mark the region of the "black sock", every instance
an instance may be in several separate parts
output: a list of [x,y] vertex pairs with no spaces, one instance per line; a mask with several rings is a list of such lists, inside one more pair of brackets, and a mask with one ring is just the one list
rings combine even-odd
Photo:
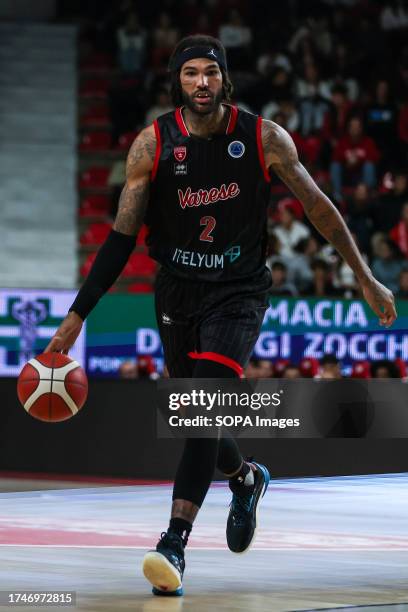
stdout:
[[185,520],[177,517],[178,518],[171,518],[170,521],[168,531],[175,533],[181,537],[183,541],[184,547],[187,543],[187,541],[192,528],[192,523]]
[[235,485],[251,486],[254,484],[254,480],[253,471],[250,466],[247,462],[243,461],[242,467],[239,472],[229,479],[230,480],[230,484]]

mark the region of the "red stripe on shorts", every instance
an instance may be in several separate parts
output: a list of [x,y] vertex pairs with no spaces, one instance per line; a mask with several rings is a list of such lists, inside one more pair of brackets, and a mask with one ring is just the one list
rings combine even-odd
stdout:
[[197,359],[205,359],[209,360],[214,361],[232,369],[240,376],[241,376],[243,372],[243,368],[234,360],[230,358],[220,354],[213,352],[204,352],[200,353],[194,352],[189,352],[188,355],[190,358]]

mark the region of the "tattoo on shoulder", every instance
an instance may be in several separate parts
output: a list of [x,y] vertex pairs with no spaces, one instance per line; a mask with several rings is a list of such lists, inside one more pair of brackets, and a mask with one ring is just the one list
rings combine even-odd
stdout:
[[271,121],[262,120],[262,138],[265,154],[278,161],[283,165],[295,164],[298,160],[296,148],[290,136],[283,128]]
[[143,133],[137,137],[132,145],[128,155],[128,160],[127,164],[130,168],[141,161],[147,155],[150,161],[154,161],[155,157],[156,147],[156,142],[155,137],[151,134],[147,133]]

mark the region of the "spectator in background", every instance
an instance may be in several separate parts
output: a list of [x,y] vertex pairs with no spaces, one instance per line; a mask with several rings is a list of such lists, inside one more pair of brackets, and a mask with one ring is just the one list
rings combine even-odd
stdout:
[[287,268],[284,263],[279,261],[275,261],[272,265],[271,268],[272,286],[270,290],[270,296],[293,296],[297,295],[297,291],[295,286],[287,281]]
[[284,370],[282,374],[282,378],[291,379],[297,379],[302,377],[298,366],[294,364],[290,363],[286,365]]
[[380,24],[382,29],[387,32],[392,32],[394,31],[408,28],[408,12],[406,4],[403,0],[394,0],[387,3],[382,10],[380,17]]
[[332,270],[328,263],[321,259],[316,259],[312,262],[311,269],[312,267],[313,277],[311,283],[303,290],[303,295],[306,295],[320,297],[334,297],[339,295],[339,291],[334,286],[332,280]]
[[330,99],[330,88],[326,81],[321,80],[318,66],[313,62],[305,64],[303,72],[303,78],[297,79],[295,87],[296,96],[302,99],[303,98],[321,98],[327,101]]
[[136,360],[127,360],[122,362],[118,371],[120,379],[148,379],[155,380],[160,377],[156,369],[153,358],[151,356],[139,355]]
[[138,377],[140,379],[145,379],[156,380],[160,377],[158,373],[155,365],[154,360],[150,355],[139,355],[137,359]]
[[380,196],[379,201],[374,203],[372,210],[372,216],[374,225],[373,230],[377,232],[388,232],[399,222],[403,205],[408,201],[408,177],[405,170],[400,170],[396,172],[392,182],[392,187],[390,191]]
[[398,134],[399,142],[395,143],[399,150],[399,160],[406,165],[408,161],[408,101],[404,99],[404,102],[400,108],[399,112],[398,121]]
[[307,226],[295,218],[295,213],[290,205],[283,207],[280,213],[280,223],[272,230],[279,240],[281,246],[280,251],[281,255],[286,258],[291,258],[294,254],[294,246],[303,238],[308,238],[310,235],[310,231]]
[[327,57],[331,54],[333,45],[332,36],[327,18],[323,15],[309,17],[302,23],[301,23],[289,42],[288,47],[293,54],[300,56],[308,44],[311,44],[315,53],[324,57]]
[[159,89],[156,94],[155,98],[155,102],[153,106],[149,108],[146,114],[145,124],[150,126],[157,117],[170,111],[174,108],[171,101],[170,95],[166,89]]
[[308,64],[305,68],[305,78],[297,81],[297,94],[300,99],[299,107],[300,121],[300,131],[303,138],[312,134],[320,134],[324,126],[324,119],[330,107],[330,90],[328,85],[320,80],[318,68],[315,64]]
[[[339,259],[339,265],[337,273],[337,283],[335,282],[335,286],[341,289],[343,297],[349,299],[356,297],[362,297],[361,291],[361,287],[351,268],[343,259]],[[357,235],[351,231],[352,236],[361,252],[364,260],[369,265],[369,259],[366,253],[362,252],[363,251],[359,244]]]
[[379,152],[373,140],[364,134],[362,119],[358,117],[352,117],[349,121],[347,135],[340,139],[334,151],[330,171],[335,200],[341,201],[343,197],[342,191],[343,183],[349,186],[354,185],[359,182],[363,182],[368,187],[373,189],[376,185],[376,165],[379,159]]
[[406,201],[403,206],[401,213],[401,219],[397,225],[390,231],[390,237],[397,246],[406,259],[408,256],[408,201]]
[[335,354],[325,354],[320,361],[319,366],[319,373],[317,378],[326,379],[342,379],[341,368],[340,363]]
[[267,261],[266,263],[270,270],[275,260],[276,261],[282,261],[281,250],[281,246],[278,238],[274,233],[270,232],[268,235],[267,250]]
[[[354,77],[355,67],[353,58],[350,52],[350,48],[343,42],[337,42],[332,58],[330,71],[331,77],[328,81],[329,86],[332,88],[338,85],[346,88],[347,96],[353,104],[357,101],[359,94],[359,86],[357,81]],[[338,39],[340,41],[344,41],[345,37],[343,36]]]
[[347,223],[351,232],[356,235],[360,249],[365,253],[370,253],[370,240],[373,230],[373,222],[371,217],[372,209],[372,201],[369,188],[364,183],[360,183],[355,189],[352,196],[349,200],[347,206]]
[[127,74],[135,74],[139,73],[143,70],[146,52],[146,34],[140,25],[137,13],[131,12],[128,16],[124,25],[117,30],[117,40],[119,52],[119,63],[122,71]]
[[265,118],[271,118],[272,114],[279,111],[281,101],[291,99],[293,95],[293,84],[291,75],[288,71],[278,66],[273,68],[271,72],[259,78],[243,92],[243,97],[248,104],[257,109],[265,109]]
[[398,280],[400,272],[402,268],[402,263],[398,256],[399,255],[395,244],[390,239],[386,238],[379,241],[378,248],[378,255],[373,259],[372,266],[372,272],[376,278],[394,293],[398,291]]
[[342,84],[335,84],[331,90],[331,100],[332,104],[325,115],[322,135],[330,144],[332,149],[334,150],[339,140],[345,136],[347,123],[349,119],[351,110],[353,106],[352,102],[349,100],[346,86]]
[[208,14],[202,10],[199,15],[196,22],[195,28],[190,21],[190,27],[194,28],[192,29],[191,33],[199,32],[201,34],[212,36],[216,36],[216,33],[213,28]]
[[398,65],[396,77],[394,83],[394,87],[396,94],[396,99],[400,102],[406,104],[408,100],[408,53],[406,51]]
[[[366,110],[366,119],[367,133],[375,142],[381,153],[384,163],[388,164],[398,160],[398,150],[396,150],[395,144],[397,133],[397,108],[393,100],[391,95],[389,82],[385,79],[379,79],[376,84],[373,100]],[[388,169],[385,166],[384,170]]]
[[252,30],[244,23],[240,14],[235,8],[229,12],[227,21],[220,26],[219,31],[219,38],[226,49],[228,57],[229,68],[233,70],[241,70],[248,67],[250,47],[252,40]]
[[399,378],[401,377],[399,368],[395,363],[389,360],[380,360],[372,362],[371,367],[371,374],[372,378],[382,379],[389,378]]
[[282,68],[285,72],[290,73],[292,70],[292,66],[287,54],[282,52],[271,43],[266,51],[259,56],[256,63],[256,67],[259,74],[267,78],[272,73],[275,68]]
[[126,360],[121,363],[119,367],[118,372],[119,378],[124,379],[138,379],[138,369],[137,364],[135,360]]
[[399,287],[397,292],[396,293],[396,297],[400,298],[401,299],[408,299],[408,270],[407,268],[403,268],[400,272],[399,277]]
[[245,378],[258,378],[256,379],[264,378],[268,378],[272,377],[273,373],[273,368],[272,364],[269,360],[265,360],[259,359],[252,357],[249,361],[248,365],[245,369]]
[[313,276],[311,268],[311,264],[318,252],[319,246],[316,240],[312,235],[307,238],[302,238],[294,247],[294,256],[289,260],[288,277],[288,281],[294,284],[298,291],[302,293],[312,282]]
[[177,42],[179,37],[179,33],[177,28],[173,26],[172,20],[169,14],[163,11],[159,15],[156,25],[153,30],[153,39],[152,60],[153,66],[157,69],[165,70],[172,51]]
[[295,102],[292,98],[286,98],[284,95],[283,99],[279,100],[280,95],[271,100],[261,109],[261,115],[266,119],[273,119],[276,123],[276,114],[283,115],[283,120],[281,120],[279,124],[292,134],[298,130],[300,123],[299,113],[298,113]]

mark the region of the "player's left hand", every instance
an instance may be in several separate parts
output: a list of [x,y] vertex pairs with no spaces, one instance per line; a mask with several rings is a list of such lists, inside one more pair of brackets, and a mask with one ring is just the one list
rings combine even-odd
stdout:
[[395,305],[394,297],[391,291],[374,278],[371,278],[370,280],[362,284],[362,290],[364,298],[375,313],[379,318],[379,324],[386,327],[390,327],[395,320],[397,316]]

